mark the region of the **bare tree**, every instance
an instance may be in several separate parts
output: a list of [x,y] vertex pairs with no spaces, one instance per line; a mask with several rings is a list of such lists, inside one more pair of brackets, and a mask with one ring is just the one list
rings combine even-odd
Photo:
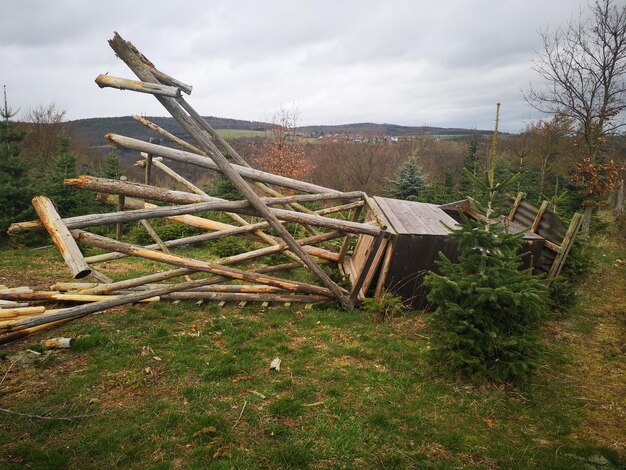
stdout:
[[39,176],[43,175],[57,149],[59,136],[66,131],[66,126],[64,121],[65,115],[65,111],[58,108],[55,102],[47,105],[40,105],[30,110],[27,114],[25,120],[28,124],[28,134],[23,146],[23,153],[27,160],[30,164],[35,174]]
[[[602,152],[607,136],[615,134],[626,122],[622,113],[626,108],[626,5],[617,6],[613,0],[600,0],[589,6],[591,16],[586,20],[581,12],[578,18],[559,28],[554,33],[542,32],[543,48],[534,59],[534,68],[545,81],[545,88],[532,88],[526,96],[527,101],[535,108],[546,113],[565,116],[575,123],[575,134],[583,158],[589,158],[593,164]],[[583,228],[588,227],[591,216],[591,208],[587,206]]]

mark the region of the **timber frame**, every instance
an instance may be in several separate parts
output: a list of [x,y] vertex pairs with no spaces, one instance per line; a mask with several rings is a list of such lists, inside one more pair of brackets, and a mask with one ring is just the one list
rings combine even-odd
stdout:
[[[0,343],[21,337],[48,325],[54,325],[115,306],[141,301],[178,300],[251,302],[310,305],[320,301],[334,301],[349,309],[360,303],[359,293],[365,279],[357,279],[348,290],[332,280],[321,265],[330,263],[336,265],[345,257],[352,236],[371,236],[376,246],[386,243],[390,234],[377,220],[357,221],[368,198],[363,192],[344,192],[254,169],[193,109],[183,96],[191,93],[192,87],[162,72],[130,43],[115,33],[109,44],[115,53],[132,71],[137,80],[101,75],[96,78],[97,86],[153,95],[189,135],[193,142],[186,142],[142,117],[134,116],[137,121],[172,143],[175,148],[113,134],[106,135],[112,144],[136,152],[139,158],[137,165],[145,168],[145,177],[139,182],[82,176],[64,182],[70,187],[95,192],[99,199],[115,207],[113,212],[63,218],[56,210],[53,201],[42,195],[32,199],[40,220],[12,224],[8,234],[46,230],[60,251],[74,279],[92,275],[94,281],[56,284],[50,291],[0,290],[0,298],[12,320],[0,322]],[[169,166],[171,161],[195,166],[199,171],[217,172],[226,177],[243,197],[241,201],[228,201],[210,196]],[[174,251],[180,247],[227,237],[238,237],[253,241],[253,249],[221,258],[194,259]],[[164,271],[114,282],[95,268],[96,264],[116,261],[129,255],[163,263]],[[152,225],[160,219],[186,224],[199,230],[200,234],[169,240],[162,240]],[[144,247],[123,241],[122,227],[139,223],[154,242]],[[78,306],[53,310],[40,306],[34,309],[27,302],[80,302]],[[157,171],[170,178],[182,190],[174,190],[156,186],[152,182]],[[117,225],[115,239],[87,231],[91,226]],[[309,282],[296,281],[284,274],[299,269],[310,271]],[[84,256],[79,246],[96,247],[107,251],[101,255]],[[268,256],[283,253],[291,262],[274,265]]]
[[[142,182],[82,176],[64,181],[67,186],[96,193],[97,198],[115,208],[112,212],[63,218],[49,198],[37,195],[32,201],[40,220],[11,224],[9,234],[46,230],[59,250],[74,279],[92,277],[87,281],[58,283],[46,291],[0,286],[0,345],[96,312],[131,303],[170,300],[237,302],[240,307],[249,302],[260,302],[262,308],[275,304],[303,303],[306,309],[316,302],[331,301],[352,309],[373,289],[375,297],[380,298],[400,272],[421,277],[433,265],[432,257],[445,248],[446,228],[455,223],[445,212],[458,209],[472,215],[471,200],[440,206],[369,197],[361,192],[344,192],[252,168],[186,100],[193,87],[162,72],[129,42],[116,33],[108,44],[138,80],[99,75],[95,83],[101,88],[112,88],[151,95],[160,102],[192,140],[188,143],[145,118],[133,115],[134,119],[173,145],[165,146],[115,134],[106,135],[111,144],[138,153],[137,166],[146,169]],[[512,204],[509,222],[529,229],[529,237],[543,240],[542,248],[555,254],[544,270],[551,279],[557,277],[580,226],[580,216],[564,231],[561,222],[547,211],[547,203],[536,209],[519,195]],[[210,196],[171,167],[170,162],[194,166],[200,172],[216,172],[226,177],[243,197],[240,201],[228,201]],[[131,256],[162,263],[162,271],[115,282],[95,267]],[[252,242],[252,249],[216,259],[207,249],[204,259],[191,258],[177,248],[236,236]],[[188,225],[198,230],[198,234],[164,241],[153,227],[160,219]],[[153,242],[142,247],[123,240],[123,227],[139,223]],[[96,234],[86,229],[104,225],[116,225],[115,239]],[[181,189],[175,190],[152,184],[158,171]],[[327,263],[337,267],[343,276],[343,288],[323,268]],[[80,246],[103,248],[105,253],[85,257]],[[295,270],[308,270],[307,282],[293,280]],[[399,222],[394,210],[405,211],[412,219]],[[68,301],[79,305],[61,308],[49,308]],[[275,263],[276,254],[283,254],[289,262]]]

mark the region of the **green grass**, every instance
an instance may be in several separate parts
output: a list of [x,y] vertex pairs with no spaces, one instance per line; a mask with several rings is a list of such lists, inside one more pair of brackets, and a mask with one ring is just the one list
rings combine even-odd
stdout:
[[239,138],[260,137],[267,137],[267,131],[248,130],[242,129],[216,129],[217,133],[225,139],[230,140]]
[[[395,468],[582,468],[587,464],[617,469],[621,461],[614,443],[624,439],[624,430],[609,417],[619,413],[621,377],[603,374],[596,384],[586,384],[581,365],[610,364],[613,369],[623,367],[623,356],[616,356],[611,337],[600,336],[597,343],[588,343],[607,321],[598,297],[594,306],[595,321],[589,321],[589,305],[584,303],[570,318],[546,326],[546,350],[538,375],[522,387],[494,385],[474,386],[434,376],[424,358],[429,343],[423,313],[412,313],[378,325],[361,312],[340,310],[332,307],[311,310],[271,308],[261,312],[256,304],[244,309],[218,308],[215,304],[161,303],[133,306],[83,319],[7,347],[0,365],[0,406],[15,412],[56,418],[80,416],[71,420],[43,419],[0,412],[0,468],[9,468]],[[33,251],[3,251],[0,260],[1,283],[13,285],[13,279],[65,277],[62,262],[54,250]],[[37,348],[41,339],[56,336],[77,337],[70,350],[33,355],[25,350]],[[604,251],[611,259],[598,265],[597,279],[605,281],[623,273],[609,261],[624,256],[623,246]],[[598,416],[588,414],[595,401],[580,401],[583,396],[600,401],[603,393],[612,393],[614,387],[615,412],[597,407]],[[139,273],[154,269],[150,262],[134,261],[128,265]],[[625,306],[622,298],[603,305],[614,313]],[[596,419],[606,421],[610,436],[593,434],[602,426]],[[282,358],[280,373],[268,369],[274,357]],[[190,248],[186,255],[201,257],[203,248]],[[598,394],[585,396],[594,385]],[[590,351],[603,352],[597,359]]]

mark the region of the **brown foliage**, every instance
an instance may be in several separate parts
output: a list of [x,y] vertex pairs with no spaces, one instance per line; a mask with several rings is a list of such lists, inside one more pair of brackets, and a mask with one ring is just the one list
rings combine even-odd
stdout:
[[312,166],[305,158],[305,143],[302,137],[297,134],[296,129],[297,117],[294,111],[283,109],[270,116],[271,128],[266,139],[255,139],[249,144],[247,153],[256,166],[265,171],[290,178],[303,180],[312,171]]
[[607,195],[610,191],[614,191],[619,187],[620,177],[620,173],[624,168],[617,164],[612,160],[607,163],[593,163],[591,158],[586,158],[577,164],[573,178],[574,182],[582,183],[584,187],[583,191],[587,198],[582,204],[587,207],[601,207],[607,202],[599,199]]

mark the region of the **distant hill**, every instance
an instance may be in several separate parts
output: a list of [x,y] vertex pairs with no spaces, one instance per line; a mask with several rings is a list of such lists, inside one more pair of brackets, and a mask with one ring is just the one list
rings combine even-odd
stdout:
[[[392,124],[360,123],[352,124],[303,126],[298,128],[299,132],[312,137],[335,134],[355,135],[368,134],[401,137],[421,135],[455,135],[490,134],[492,130],[477,130],[461,128],[448,128],[425,126],[404,126]],[[70,123],[75,133],[82,137],[84,141],[93,147],[106,147],[108,143],[104,136],[110,132],[144,140],[153,137],[157,143],[165,141],[154,132],[146,128],[137,122],[130,116],[121,117],[94,118],[71,121]],[[271,127],[270,123],[208,116],[206,120],[214,129],[247,131],[249,132],[232,132],[226,133],[226,138],[232,138],[258,135]],[[172,117],[146,117],[151,121],[164,128],[178,137],[187,140],[188,136]]]

